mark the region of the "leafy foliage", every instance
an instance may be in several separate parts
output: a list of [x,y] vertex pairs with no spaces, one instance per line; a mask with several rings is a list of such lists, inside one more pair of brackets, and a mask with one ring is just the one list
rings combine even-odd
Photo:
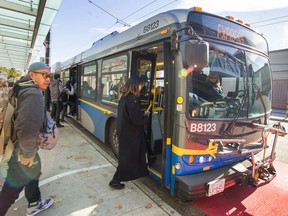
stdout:
[[22,73],[20,73],[22,72],[15,69],[16,68],[11,68],[9,69],[5,67],[1,67],[0,65],[0,72],[7,76],[8,77],[13,78],[15,80],[19,79]]

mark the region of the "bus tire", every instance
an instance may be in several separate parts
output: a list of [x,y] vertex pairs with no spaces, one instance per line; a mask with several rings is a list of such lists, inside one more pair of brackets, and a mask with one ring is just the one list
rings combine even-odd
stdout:
[[119,154],[119,143],[117,133],[116,124],[116,120],[112,120],[109,127],[109,134],[108,141],[111,148],[116,158],[118,158]]

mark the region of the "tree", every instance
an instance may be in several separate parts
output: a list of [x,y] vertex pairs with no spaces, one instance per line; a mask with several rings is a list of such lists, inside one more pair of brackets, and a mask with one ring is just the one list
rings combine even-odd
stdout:
[[21,71],[14,69],[16,68],[11,68],[9,69],[5,67],[0,67],[0,72],[7,76],[7,77],[12,78],[15,80],[19,79],[20,78],[22,73],[21,72]]

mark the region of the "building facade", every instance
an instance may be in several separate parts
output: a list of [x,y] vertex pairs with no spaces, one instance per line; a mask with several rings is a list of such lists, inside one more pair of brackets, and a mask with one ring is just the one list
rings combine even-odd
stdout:
[[280,50],[270,51],[269,53],[272,72],[273,81],[272,98],[272,108],[275,108],[286,109],[288,100],[288,49],[282,49]]

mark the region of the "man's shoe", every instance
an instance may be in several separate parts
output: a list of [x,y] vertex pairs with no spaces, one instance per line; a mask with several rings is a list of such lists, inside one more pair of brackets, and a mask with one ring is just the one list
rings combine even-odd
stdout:
[[110,181],[109,185],[111,188],[120,190],[124,188],[126,186],[122,183],[118,182],[114,182]]
[[64,127],[64,125],[58,124],[55,125],[59,128],[61,127]]
[[48,208],[53,204],[53,199],[49,198],[45,200],[42,200],[42,199],[35,203],[36,204],[32,203],[32,204],[30,203],[27,209],[27,211],[26,215],[28,216],[32,216],[36,215],[40,212],[47,209]]

